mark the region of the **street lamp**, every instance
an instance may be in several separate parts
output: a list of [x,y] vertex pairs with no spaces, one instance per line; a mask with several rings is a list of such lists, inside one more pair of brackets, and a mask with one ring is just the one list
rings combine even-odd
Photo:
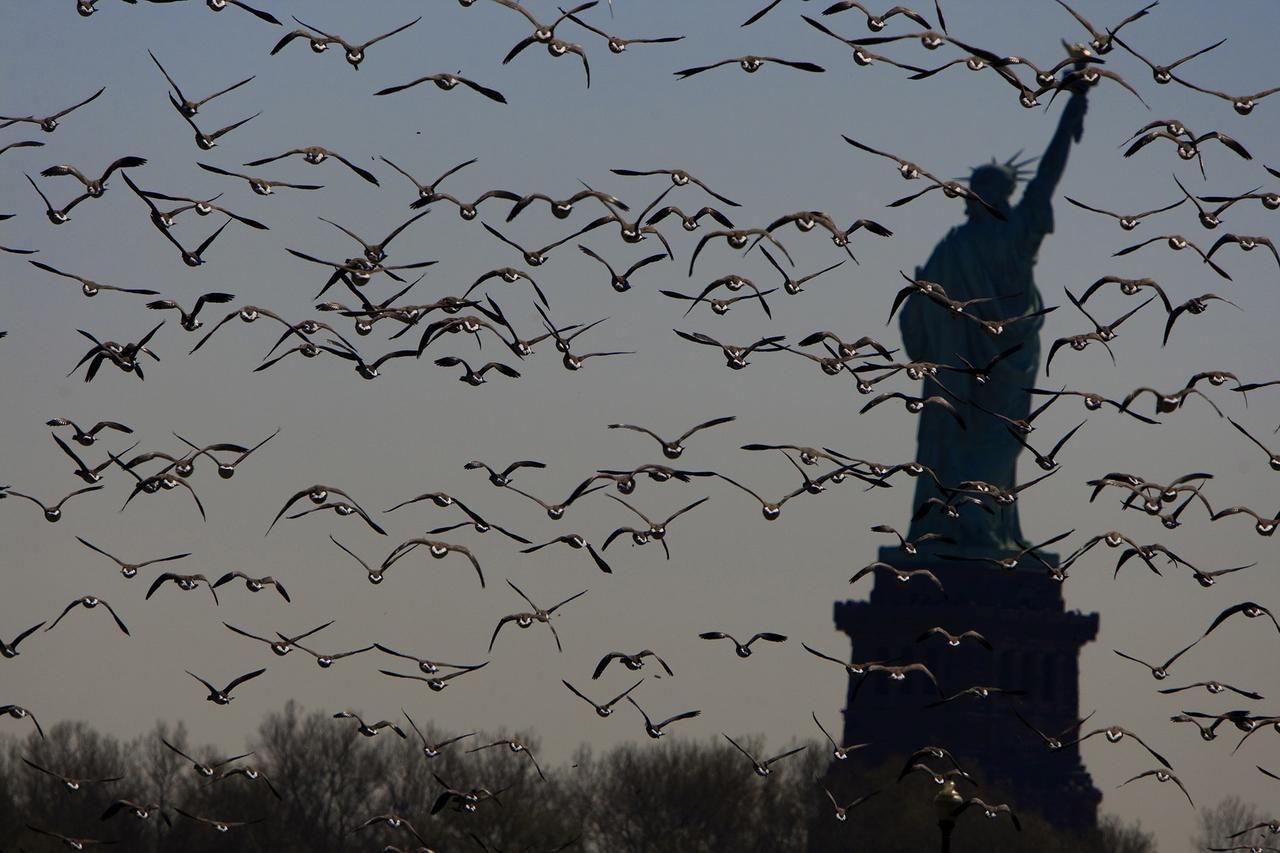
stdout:
[[951,834],[954,828],[956,812],[964,803],[964,798],[957,790],[953,780],[947,779],[933,799],[938,816],[938,825],[941,832],[941,853],[949,853]]

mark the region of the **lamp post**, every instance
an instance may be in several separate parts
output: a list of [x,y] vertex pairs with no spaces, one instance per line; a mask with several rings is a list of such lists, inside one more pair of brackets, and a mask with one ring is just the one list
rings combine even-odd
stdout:
[[941,853],[950,853],[950,844],[951,834],[955,825],[955,816],[958,809],[964,802],[962,795],[957,791],[954,781],[947,779],[933,800],[938,816],[938,824],[941,834]]

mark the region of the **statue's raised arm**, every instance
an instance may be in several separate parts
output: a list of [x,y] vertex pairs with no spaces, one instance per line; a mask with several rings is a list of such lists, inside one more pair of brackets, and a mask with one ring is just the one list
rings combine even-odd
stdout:
[[[1040,160],[1035,176],[1030,180],[1018,207],[1038,220],[1037,212],[1050,210],[1052,197],[1065,169],[1071,144],[1081,139],[1084,125],[1083,121],[1087,108],[1087,97],[1082,90],[1071,95],[1063,111],[1056,131]],[[1052,220],[1050,215],[1047,232],[1052,232]]]

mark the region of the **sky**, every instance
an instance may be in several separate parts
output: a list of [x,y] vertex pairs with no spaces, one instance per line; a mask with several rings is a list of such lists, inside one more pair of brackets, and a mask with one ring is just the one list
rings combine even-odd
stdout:
[[[712,497],[670,526],[670,562],[657,546],[612,545],[606,577],[582,553],[552,547],[525,557],[496,533],[445,536],[473,547],[489,583],[482,590],[465,560],[407,556],[375,587],[328,534],[373,563],[405,539],[459,518],[426,502],[377,517],[390,536],[325,512],[266,528],[289,496],[315,482],[340,486],[373,513],[425,491],[445,491],[536,542],[577,531],[595,543],[635,517],[600,491],[552,523],[526,498],[496,489],[464,462],[540,459],[548,468],[518,472],[516,485],[552,502],[595,470],[664,461],[650,439],[606,425],[640,423],[666,435],[726,414],[738,420],[693,436],[679,465],[724,472],[769,497],[795,488],[795,471],[779,456],[738,450],[749,441],[825,446],[888,463],[913,458],[916,422],[894,406],[866,413],[850,382],[785,353],[756,355],[746,370],[729,372],[717,352],[675,338],[673,327],[739,343],[824,329],[898,345],[897,326],[885,324],[893,293],[964,211],[936,192],[903,208],[884,205],[909,191],[891,164],[848,147],[842,133],[957,179],[988,158],[1044,150],[1062,105],[1025,111],[995,74],[954,68],[922,83],[885,64],[856,67],[847,49],[802,22],[822,7],[788,0],[753,27],[739,29],[754,1],[621,0],[588,13],[599,27],[626,37],[685,36],[675,45],[636,45],[615,57],[597,37],[564,23],[592,60],[590,89],[575,56],[555,61],[537,46],[501,64],[529,24],[499,4],[261,0],[270,11],[358,40],[422,19],[369,51],[359,71],[298,41],[269,56],[283,31],[232,8],[215,16],[199,2],[131,6],[111,0],[82,20],[69,1],[9,3],[0,32],[0,115],[46,114],[107,88],[49,135],[22,124],[0,129],[0,146],[31,138],[47,144],[0,154],[0,245],[40,250],[36,260],[113,285],[154,289],[186,305],[208,290],[235,293],[232,306],[206,306],[201,333],[183,332],[173,314],[146,311],[146,297],[106,292],[87,300],[74,284],[0,252],[0,484],[54,500],[79,487],[43,422],[122,420],[136,431],[78,451],[94,464],[126,446],[181,452],[177,438],[251,445],[281,430],[227,482],[199,463],[193,481],[209,516],[203,523],[183,489],[131,501],[119,471],[100,493],[71,499],[56,526],[20,498],[0,502],[0,637],[7,639],[87,593],[107,599],[132,628],[125,638],[102,612],[75,612],[0,666],[0,700],[29,706],[45,723],[76,718],[128,737],[163,719],[185,719],[195,739],[236,746],[283,701],[390,718],[403,706],[447,728],[537,729],[548,762],[565,761],[582,741],[600,747],[644,737],[629,713],[599,720],[557,682],[611,691],[588,677],[602,653],[653,647],[677,673],[635,693],[651,714],[702,708],[682,737],[762,731],[772,745],[814,736],[810,712],[834,724],[843,705],[846,677],[800,650],[800,641],[842,657],[850,648],[831,620],[832,602],[868,595],[846,580],[886,543],[871,524],[907,525],[913,489],[837,489],[790,503],[778,522],[764,522],[753,500],[724,483],[640,484],[633,503],[652,517]],[[654,240],[628,247],[607,227],[557,248],[534,274],[558,323],[602,322],[574,349],[635,351],[567,372],[546,343],[517,367],[523,376],[471,388],[428,362],[389,361],[377,381],[361,381],[343,361],[293,357],[255,374],[281,327],[230,322],[192,356],[187,352],[214,321],[246,302],[296,321],[312,316],[324,272],[284,248],[339,261],[358,247],[318,215],[376,240],[409,218],[415,188],[378,158],[384,155],[423,181],[475,157],[441,188],[467,198],[495,188],[569,196],[584,181],[641,208],[671,184],[663,177],[617,177],[609,169],[683,168],[738,203],[733,221],[751,227],[803,208],[877,219],[894,237],[854,236],[856,258],[794,296],[772,294],[772,320],[748,302],[721,318],[660,296],[733,273],[776,287],[777,275],[760,256],[709,243],[690,278],[687,261],[700,235],[665,227],[677,259],[643,269],[623,295],[573,243],[586,243],[620,268],[658,249]],[[1141,384],[1174,391],[1198,370],[1232,370],[1246,382],[1276,379],[1279,264],[1266,252],[1221,251],[1231,283],[1160,245],[1117,259],[1111,253],[1147,237],[1180,232],[1206,248],[1222,233],[1269,235],[1274,221],[1256,200],[1233,206],[1216,232],[1202,230],[1188,204],[1123,233],[1113,220],[1068,206],[1061,194],[1120,213],[1156,208],[1181,197],[1172,174],[1201,195],[1276,188],[1280,100],[1265,99],[1245,118],[1222,100],[1153,80],[1141,63],[1117,49],[1106,60],[1152,107],[1106,79],[1091,93],[1083,141],[1073,148],[1035,275],[1051,314],[1042,341],[1090,328],[1064,297],[1106,274],[1156,278],[1176,303],[1209,291],[1234,301],[1180,321],[1162,348],[1164,315],[1154,304],[1131,319],[1111,348],[1059,353],[1049,384],[1121,397]],[[1205,570],[1258,562],[1205,591],[1185,571],[1108,573],[1114,551],[1084,557],[1063,588],[1068,608],[1101,613],[1099,638],[1081,652],[1081,710],[1135,730],[1169,758],[1199,804],[1233,793],[1266,802],[1254,765],[1280,766],[1280,744],[1263,733],[1233,757],[1231,736],[1207,744],[1170,714],[1242,706],[1196,693],[1160,697],[1147,673],[1111,650],[1159,660],[1196,638],[1225,606],[1275,600],[1274,546],[1240,516],[1213,523],[1193,508],[1179,531],[1119,508],[1114,494],[1089,503],[1087,479],[1127,470],[1157,481],[1206,470],[1210,503],[1274,509],[1277,483],[1264,455],[1197,397],[1156,428],[1103,410],[1063,449],[1061,474],[1020,501],[1023,529],[1034,542],[1073,528],[1070,546],[1114,528],[1167,546]],[[1121,35],[1145,56],[1163,61],[1229,39],[1181,71],[1197,84],[1241,94],[1277,84],[1273,45],[1280,8],[1264,0],[1217,5],[1167,0]],[[472,223],[441,203],[391,244],[391,263],[437,260],[411,296],[419,303],[462,292],[483,272],[523,261],[480,227],[483,220],[526,247],[559,240],[600,213],[587,203],[562,222],[537,206],[505,225],[506,202],[487,202]],[[55,228],[23,174],[60,205],[76,193],[74,179],[37,177],[57,162],[95,171],[125,154],[149,160],[130,174],[141,187],[183,197],[226,193],[218,202],[271,228],[228,227],[194,270],[185,266],[118,175]],[[947,0],[950,33],[993,51],[1050,61],[1087,33],[1051,0]],[[376,641],[430,658],[491,665],[437,695],[377,674],[388,661],[365,654],[322,671],[299,653],[280,659],[220,626],[222,620],[260,634],[300,632],[333,618],[316,645],[339,652]],[[1166,851],[1185,849],[1195,817],[1172,789],[1116,785],[1146,766],[1096,739],[1082,748],[1106,811],[1143,822]],[[1270,695],[1276,688],[1270,627],[1237,617],[1179,662],[1170,684],[1215,679]],[[233,569],[282,579],[294,601],[224,586],[221,603],[168,586],[143,600],[155,568],[128,582],[76,535],[131,561],[190,551],[174,570],[218,576]],[[1178,116],[1198,133],[1221,129],[1253,152],[1252,162],[1205,142],[1205,178],[1162,141],[1124,159],[1124,141],[1147,121]],[[91,384],[68,372],[88,347],[77,328],[105,340],[132,341],[163,319],[143,381],[106,366]],[[202,153],[146,51],[151,50],[193,99],[254,74],[254,81],[202,107],[195,121],[207,131],[262,113]],[[1279,447],[1280,389],[1240,394],[1205,391],[1260,440]],[[589,589],[555,616],[563,654],[543,627],[504,630],[485,654],[494,623],[524,607],[507,578],[544,606]],[[507,105],[428,85],[380,98],[372,92],[436,72],[459,73],[505,94]],[[820,75],[769,64],[753,76],[729,66],[682,80],[671,72],[751,52],[824,65]],[[828,239],[789,228],[779,233],[803,274],[842,260]],[[376,188],[333,161],[312,167],[295,156],[251,171],[241,163],[319,144],[376,173]],[[269,671],[227,707],[210,706],[184,669],[219,683],[261,665]],[[526,337],[541,330],[527,282],[487,286]],[[743,660],[697,634],[779,631],[791,639]],[[196,163],[325,187],[262,197]],[[505,348],[449,337],[425,353],[514,363]],[[930,65],[958,54],[907,40],[874,49],[907,63]],[[1077,400],[1052,409],[1035,438],[1050,443],[1085,416]],[[174,231],[186,247],[200,243],[221,221],[186,217]],[[1078,9],[1101,26],[1131,7],[1081,0]],[[856,11],[822,20],[851,39],[868,35]],[[1112,291],[1094,297],[1102,320],[1137,304]],[[365,353],[387,352],[385,324],[367,339],[342,332]],[[688,210],[714,200],[682,187],[666,198]]]

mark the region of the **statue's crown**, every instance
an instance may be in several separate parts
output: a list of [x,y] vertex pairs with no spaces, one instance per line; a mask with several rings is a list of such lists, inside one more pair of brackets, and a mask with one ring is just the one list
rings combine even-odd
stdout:
[[1017,184],[1025,180],[1030,171],[1027,167],[1036,161],[1037,157],[1017,160],[1023,151],[1020,150],[1003,162],[999,162],[993,157],[989,163],[980,165],[973,169],[969,178],[969,184],[971,188],[979,184],[995,184],[1001,186],[1004,196],[1011,195]]

